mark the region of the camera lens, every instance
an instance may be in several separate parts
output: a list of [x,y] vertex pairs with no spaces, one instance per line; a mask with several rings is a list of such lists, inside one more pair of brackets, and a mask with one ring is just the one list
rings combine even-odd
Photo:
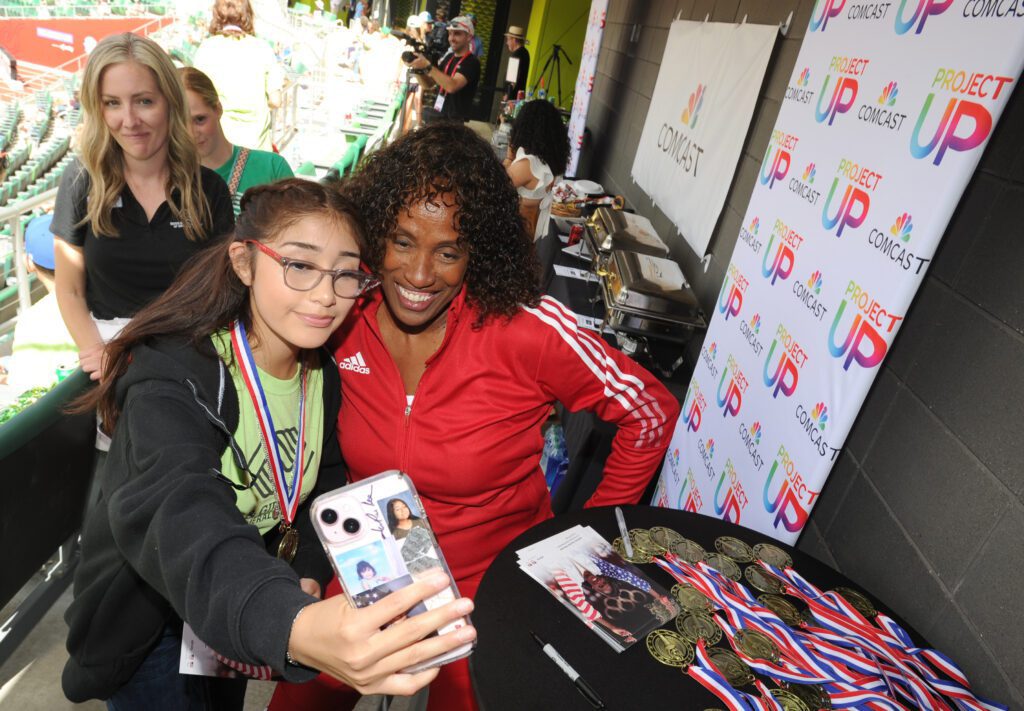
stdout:
[[360,523],[357,519],[351,518],[347,518],[343,523],[343,530],[348,533],[354,534],[360,530]]
[[336,511],[332,509],[324,509],[320,515],[322,522],[328,525],[331,525],[337,522],[338,518],[338,515]]

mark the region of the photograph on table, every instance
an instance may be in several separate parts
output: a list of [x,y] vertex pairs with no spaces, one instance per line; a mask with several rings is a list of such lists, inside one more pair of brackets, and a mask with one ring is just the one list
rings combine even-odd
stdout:
[[577,526],[519,551],[519,564],[522,569],[541,584],[557,599],[614,649],[622,651],[646,636],[651,631],[674,618],[679,612],[678,605],[665,590],[633,565],[622,559],[607,541],[591,528]]

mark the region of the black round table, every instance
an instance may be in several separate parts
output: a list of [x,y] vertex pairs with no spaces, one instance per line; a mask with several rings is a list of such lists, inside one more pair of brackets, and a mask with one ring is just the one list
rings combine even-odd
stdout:
[[[550,519],[521,534],[500,553],[486,572],[476,595],[473,622],[478,632],[478,646],[470,658],[470,669],[478,701],[483,711],[536,709],[585,710],[593,708],[530,636],[531,630],[553,646],[596,691],[609,709],[706,709],[724,704],[678,668],[661,665],[651,656],[642,640],[618,654],[518,566],[517,550],[577,525],[590,526],[609,541],[619,536],[613,506],[573,512]],[[715,538],[732,535],[752,545],[767,541],[789,552],[799,573],[824,591],[843,586],[865,592],[879,610],[891,616],[920,644],[923,640],[867,591],[816,559],[756,531],[698,514],[671,509],[642,506],[623,506],[628,528],[669,527],[713,552]],[[668,591],[675,581],[653,563],[638,567]],[[670,622],[665,629],[676,629]]]

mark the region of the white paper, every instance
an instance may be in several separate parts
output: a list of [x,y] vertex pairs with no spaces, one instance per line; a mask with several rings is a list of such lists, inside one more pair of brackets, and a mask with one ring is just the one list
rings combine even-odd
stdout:
[[555,264],[554,267],[555,274],[559,276],[587,281],[598,281],[597,275],[592,272],[582,269]]
[[627,225],[627,231],[636,241],[645,246],[658,248],[668,252],[667,246],[658,235],[651,222],[647,217],[635,213],[621,212]]
[[191,627],[185,622],[182,632],[182,642],[179,663],[179,673],[222,678],[238,678],[240,674],[221,662],[215,656],[214,650],[197,637]]
[[641,274],[646,280],[654,284],[664,291],[675,291],[683,288],[686,282],[682,272],[678,264],[672,260],[644,255],[638,255]]
[[508,62],[505,81],[514,84],[517,82],[520,60],[518,57],[510,57]]

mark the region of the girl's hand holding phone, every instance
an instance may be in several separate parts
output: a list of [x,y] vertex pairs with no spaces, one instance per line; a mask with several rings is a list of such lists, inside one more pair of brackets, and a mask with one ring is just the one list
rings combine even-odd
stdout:
[[353,608],[345,596],[340,595],[313,604],[302,610],[294,622],[289,641],[289,652],[295,661],[320,670],[346,683],[363,694],[411,695],[431,682],[438,673],[438,667],[410,675],[400,671],[440,656],[475,640],[477,631],[470,625],[464,625],[454,631],[424,639],[428,635],[470,613],[474,604],[469,598],[461,598],[437,608],[391,623],[415,606],[448,587],[452,583],[446,575],[441,573],[424,578],[386,596],[374,604],[359,609]]

